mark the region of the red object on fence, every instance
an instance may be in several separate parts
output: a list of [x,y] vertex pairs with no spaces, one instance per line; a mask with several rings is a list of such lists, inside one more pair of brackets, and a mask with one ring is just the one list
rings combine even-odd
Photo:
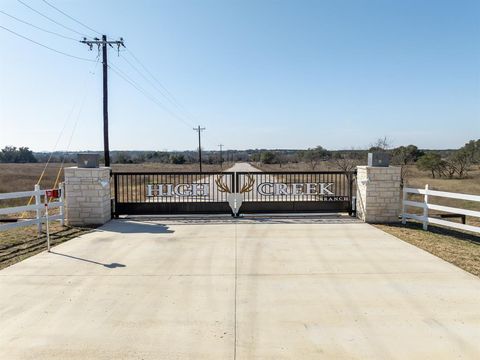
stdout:
[[59,198],[61,193],[60,190],[61,189],[51,189],[46,191],[45,193],[47,197],[51,199],[55,198]]

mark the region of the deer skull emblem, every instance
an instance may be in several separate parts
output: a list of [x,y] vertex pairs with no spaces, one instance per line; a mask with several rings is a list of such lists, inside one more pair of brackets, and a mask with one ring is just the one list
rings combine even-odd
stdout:
[[219,191],[226,193],[228,202],[233,212],[234,216],[237,216],[239,210],[242,204],[243,200],[243,194],[252,190],[255,182],[255,180],[253,176],[249,174],[247,177],[247,181],[242,187],[239,193],[232,192],[228,186],[223,181],[223,174],[214,181],[217,186]]

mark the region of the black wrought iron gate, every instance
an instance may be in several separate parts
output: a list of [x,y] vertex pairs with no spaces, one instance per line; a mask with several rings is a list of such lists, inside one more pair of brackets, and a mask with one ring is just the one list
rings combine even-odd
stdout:
[[245,213],[327,212],[352,212],[353,173],[337,172],[274,172],[242,173],[238,172],[236,176],[236,186],[237,192],[241,192],[244,187],[250,183],[254,184],[255,189],[244,193],[241,211]]
[[345,212],[352,213],[352,201],[354,172],[236,172],[185,172],[179,173],[151,172],[113,172],[114,190],[114,215],[197,214],[225,214],[232,213],[232,204],[234,198],[242,213],[277,213],[300,212]]
[[113,173],[114,181],[114,215],[134,214],[141,215],[166,214],[194,214],[227,213],[231,211],[227,201],[227,193],[215,186],[215,180],[222,175],[231,190],[233,189],[234,173],[202,172],[165,173],[161,172],[153,173],[146,172],[140,173],[121,172]]

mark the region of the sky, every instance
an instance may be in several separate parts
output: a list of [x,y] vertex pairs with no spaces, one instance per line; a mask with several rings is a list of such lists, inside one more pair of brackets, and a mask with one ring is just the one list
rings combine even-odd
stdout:
[[[40,0],[23,0],[26,4],[66,27],[53,23],[15,0],[0,0],[0,10],[26,22],[70,38],[64,38],[38,30],[0,13],[0,106],[0,145],[27,146],[36,151],[103,149],[102,64],[96,61],[98,52],[79,42],[83,33],[90,38],[104,33],[112,40],[124,39],[126,49],[109,48],[109,118],[111,150],[192,150],[197,148],[197,134],[192,128],[198,125],[207,128],[202,133],[202,148],[215,151],[221,143],[225,149],[276,148],[303,149],[320,145],[329,149],[366,148],[380,137],[386,136],[394,146],[414,144],[422,148],[458,148],[471,139],[480,139],[480,1],[452,0],[341,0],[335,1],[279,0],[197,0],[113,1],[46,0],[51,4],[93,30],[84,27]],[[8,31],[4,27],[55,50],[85,59],[72,58],[37,45]]]

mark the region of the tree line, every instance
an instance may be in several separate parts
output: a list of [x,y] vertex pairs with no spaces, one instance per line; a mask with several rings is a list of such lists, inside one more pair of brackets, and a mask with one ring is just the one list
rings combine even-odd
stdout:
[[367,153],[372,152],[386,152],[389,156],[391,164],[402,167],[402,173],[408,171],[408,165],[415,165],[421,170],[430,172],[432,177],[465,178],[472,166],[480,164],[480,139],[467,142],[462,148],[454,150],[422,150],[414,145],[401,146],[393,148],[386,137],[377,140],[367,149],[359,149],[331,151],[319,146],[305,150],[300,150],[291,155],[287,155],[279,151],[268,150],[254,155],[251,160],[267,164],[280,164],[288,162],[302,162],[307,163],[313,172],[323,162],[328,162],[341,171],[353,171],[357,165],[365,165],[367,161]]
[[427,153],[418,159],[417,164],[418,168],[422,170],[429,171],[431,174],[432,178],[439,177],[444,177],[451,178],[455,177],[463,178],[467,176],[472,165],[480,163],[480,139],[470,141],[447,157],[443,158],[440,154],[433,152]]
[[19,147],[19,148],[12,146],[5,146],[0,152],[0,163],[35,163],[38,161],[33,152],[27,147]]
[[[223,162],[248,161],[269,164],[306,163],[312,171],[317,169],[322,162],[328,162],[334,167],[342,171],[353,171],[357,165],[366,165],[368,152],[385,152],[389,155],[392,165],[402,166],[402,176],[407,171],[409,165],[415,165],[421,170],[429,172],[432,177],[465,178],[472,166],[480,164],[480,139],[470,141],[460,148],[453,150],[423,150],[414,145],[392,147],[390,141],[384,137],[378,139],[370,145],[368,149],[328,150],[320,146],[303,150],[280,149],[276,150],[259,149],[239,150],[226,150],[221,154],[217,151],[203,151],[203,163],[216,164]],[[159,163],[186,164],[198,162],[198,151],[111,151],[112,163],[124,164]],[[76,163],[76,152],[33,153],[28,147],[7,146],[0,151],[0,163],[29,163],[50,161],[72,163]]]

